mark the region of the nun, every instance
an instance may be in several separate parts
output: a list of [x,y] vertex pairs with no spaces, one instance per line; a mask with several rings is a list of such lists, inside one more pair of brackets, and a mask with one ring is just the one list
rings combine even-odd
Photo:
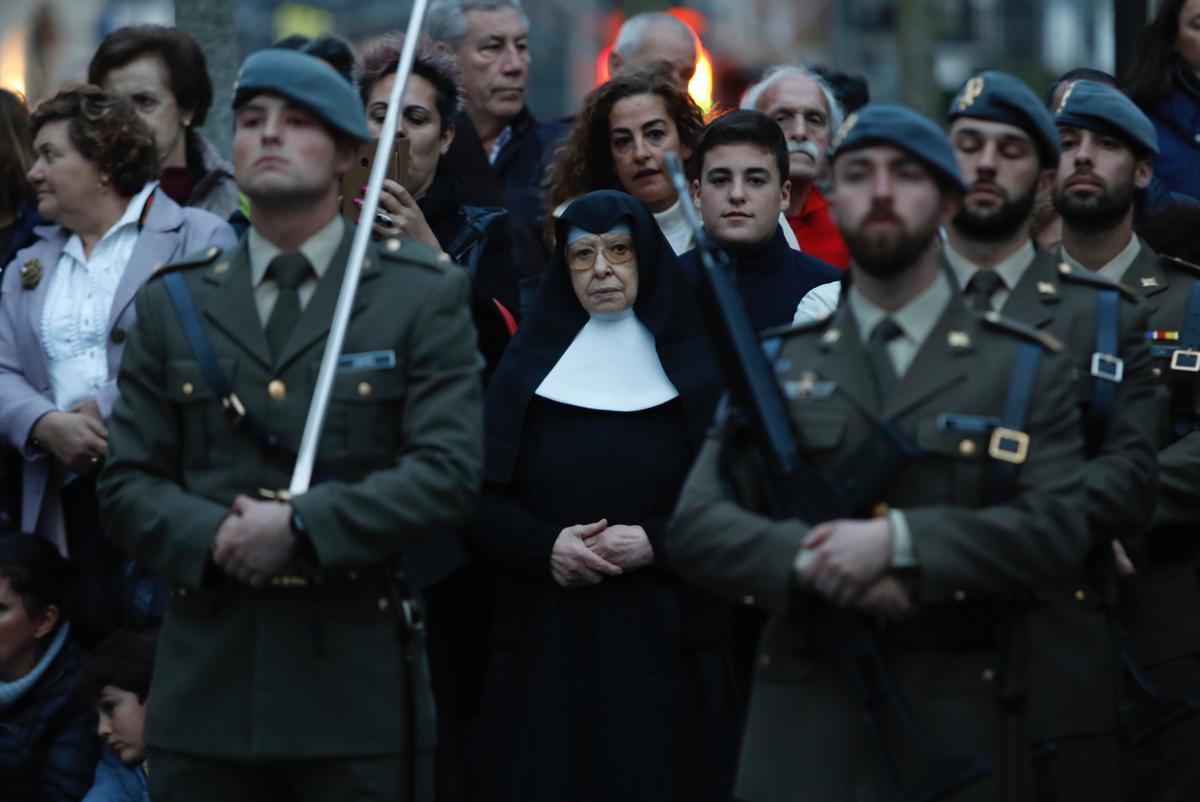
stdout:
[[716,404],[722,381],[672,250],[646,206],[627,194],[608,190],[590,193],[571,204],[557,221],[555,250],[528,316],[500,363],[485,400],[486,482],[480,508],[467,536],[475,553],[496,568],[498,583],[484,701],[487,778],[492,799],[504,802],[645,802],[728,800],[736,756],[739,707],[729,655],[729,608],[666,571],[663,531]]

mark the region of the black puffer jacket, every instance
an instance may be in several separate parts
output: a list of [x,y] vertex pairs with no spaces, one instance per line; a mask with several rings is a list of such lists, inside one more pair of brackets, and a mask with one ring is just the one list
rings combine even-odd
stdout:
[[74,700],[72,691],[85,659],[84,649],[69,636],[62,649],[36,684],[11,706],[0,712],[0,802],[78,802],[91,786],[95,767],[99,757],[99,745],[94,714]]

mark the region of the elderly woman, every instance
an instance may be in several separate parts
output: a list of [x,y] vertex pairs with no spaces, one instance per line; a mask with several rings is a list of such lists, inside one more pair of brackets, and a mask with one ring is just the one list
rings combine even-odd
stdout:
[[545,180],[551,213],[556,214],[570,201],[586,193],[602,189],[622,190],[641,201],[651,211],[676,255],[691,249],[694,244],[676,193],[663,165],[667,153],[676,152],[687,162],[705,125],[702,110],[669,75],[652,70],[615,78],[593,90],[571,128],[565,144],[559,148]]
[[[470,274],[473,286],[472,308],[481,350],[487,364],[486,377],[491,375],[514,330],[518,304],[517,274],[510,240],[504,226],[506,211],[500,208],[464,206],[457,199],[456,187],[438,171],[440,158],[447,152],[455,136],[454,118],[462,103],[461,78],[453,57],[434,47],[427,38],[419,42],[397,124],[397,134],[408,141],[409,153],[405,185],[386,179],[379,206],[388,221],[375,224],[376,233],[385,237],[403,234],[447,254]],[[377,136],[384,121],[404,38],[396,33],[369,46],[359,62],[357,82],[367,111],[369,130]]]
[[530,313],[502,362],[485,398],[487,482],[481,507],[467,537],[475,551],[499,570],[485,705],[490,787],[498,800],[613,802],[728,799],[736,706],[727,650],[728,609],[666,572],[661,536],[700,439],[712,416],[720,378],[671,249],[643,204],[626,194],[600,190],[572,203],[558,220],[555,250]]
[[55,800],[61,802],[81,799],[90,786],[99,752],[94,720],[87,708],[74,699],[73,688],[83,665],[85,653],[74,637],[67,609],[70,596],[69,567],[52,545],[42,539],[12,534],[0,536],[0,801]]
[[56,224],[37,229],[39,240],[20,252],[4,272],[0,300],[0,432],[24,455],[20,529],[51,539],[84,573],[105,586],[117,559],[99,529],[93,479],[107,452],[105,423],[117,393],[116,379],[126,336],[134,321],[134,295],[159,265],[211,247],[225,248],[235,244],[231,228],[205,210],[182,209],[157,185],[158,165],[153,136],[127,99],[87,86],[64,91],[39,105],[32,118],[36,159],[28,174],[42,216]]
[[156,25],[121,27],[103,38],[88,68],[88,80],[110,92],[128,97],[143,120],[153,133],[160,160],[160,187],[177,204],[208,210],[225,220],[237,209],[239,196],[231,165],[199,132],[213,99],[213,91],[203,52],[193,37],[179,28]]

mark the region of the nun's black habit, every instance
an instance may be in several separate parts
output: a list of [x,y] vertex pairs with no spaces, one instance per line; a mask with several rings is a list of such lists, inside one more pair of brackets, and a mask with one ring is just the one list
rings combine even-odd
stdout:
[[[497,369],[485,400],[486,485],[479,512],[467,538],[474,551],[498,569],[499,577],[484,702],[489,786],[493,799],[517,802],[652,802],[728,800],[737,743],[737,704],[728,653],[728,608],[666,572],[661,540],[664,528],[713,411],[722,382],[684,278],[654,219],[640,202],[620,192],[600,191],[576,201],[558,220],[558,244],[528,316]],[[541,397],[537,390],[590,319],[573,291],[562,244],[572,227],[603,234],[623,222],[631,231],[639,270],[634,315],[651,333],[659,365],[679,395],[649,408],[627,411],[591,408]],[[550,568],[552,547],[562,528],[601,520],[644,527],[654,552],[656,564],[602,580],[598,585],[567,589],[553,582]]]

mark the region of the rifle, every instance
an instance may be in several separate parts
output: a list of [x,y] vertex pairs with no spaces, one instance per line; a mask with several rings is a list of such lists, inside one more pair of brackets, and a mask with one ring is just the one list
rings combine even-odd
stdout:
[[[765,513],[778,520],[796,518],[813,524],[861,513],[863,508],[916,452],[895,427],[881,421],[877,433],[853,453],[850,464],[878,466],[878,470],[842,482],[806,463],[772,368],[729,273],[728,258],[711,244],[692,206],[681,161],[674,152],[666,157],[665,167],[681,200],[680,204],[693,233],[701,265],[699,301],[733,404],[741,416],[760,465]],[[991,772],[991,763],[982,756],[952,754],[924,732],[892,680],[870,622],[861,615],[821,604],[809,596],[800,596],[795,606],[804,613],[804,642],[832,656],[844,672],[861,701],[870,728],[881,749],[893,785],[896,802],[933,802]],[[902,773],[888,742],[887,732],[899,731],[907,742],[903,753],[920,755],[918,770]]]

